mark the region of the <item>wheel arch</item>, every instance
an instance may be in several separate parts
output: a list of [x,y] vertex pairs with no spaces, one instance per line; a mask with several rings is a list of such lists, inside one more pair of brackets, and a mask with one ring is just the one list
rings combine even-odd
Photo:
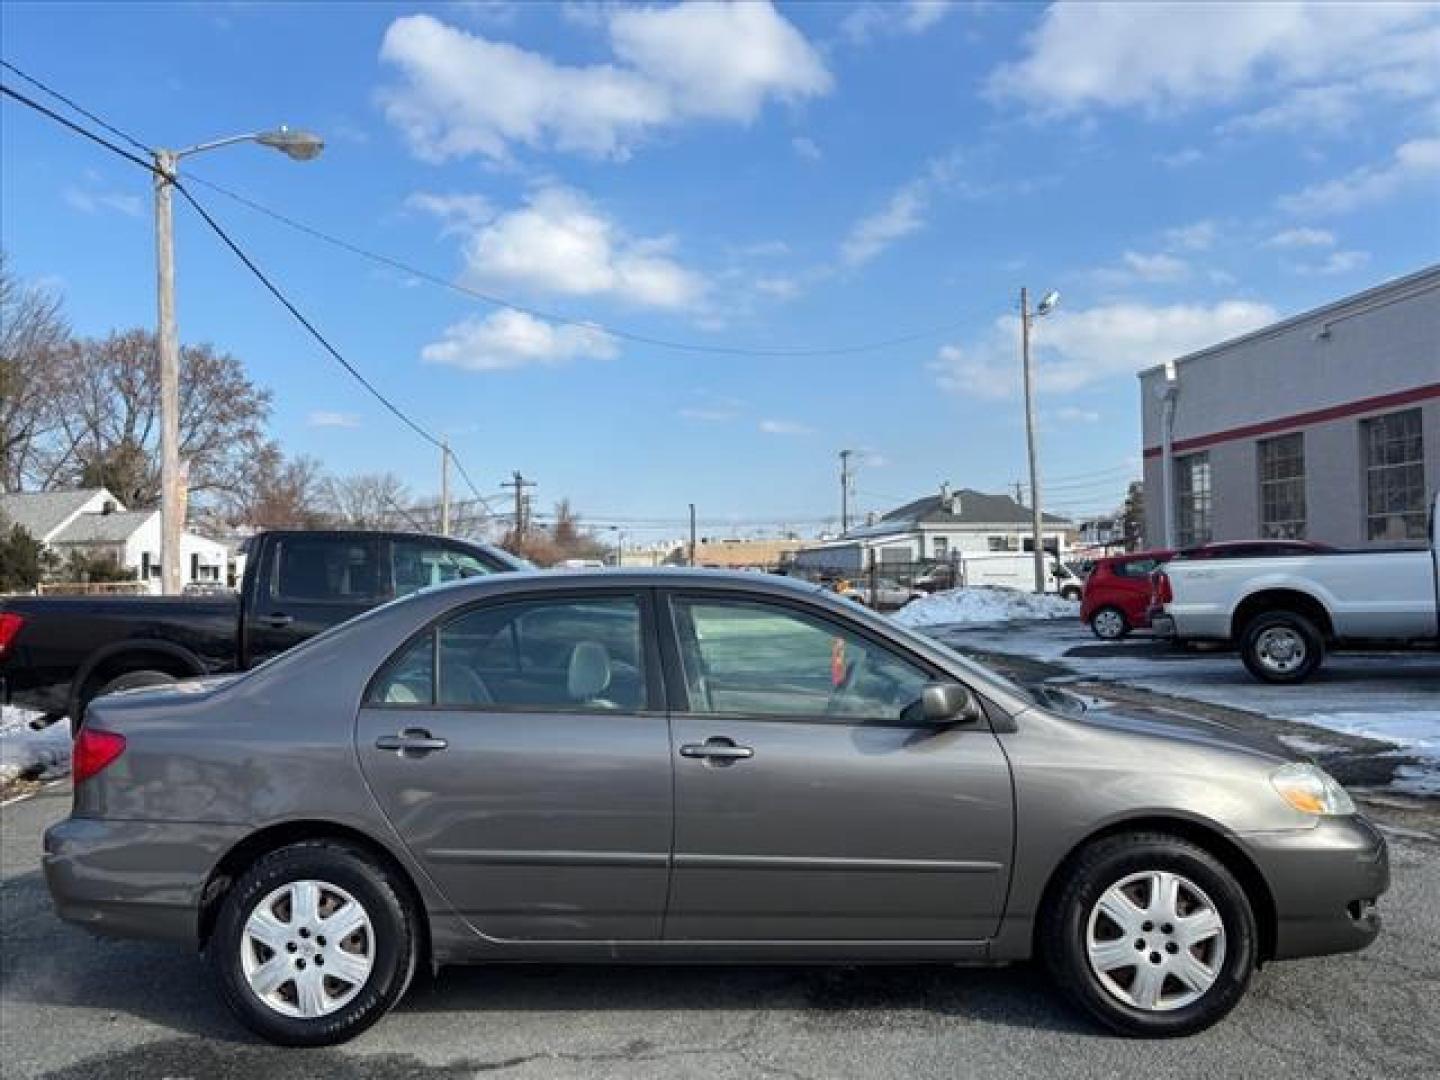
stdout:
[[1069,869],[1084,850],[1098,841],[1128,833],[1160,833],[1193,843],[1215,858],[1233,874],[1243,889],[1254,913],[1258,935],[1258,958],[1262,961],[1272,959],[1275,953],[1278,919],[1274,897],[1261,871],[1237,843],[1216,825],[1188,818],[1162,815],[1148,815],[1111,822],[1093,831],[1075,843],[1053,867],[1042,891],[1032,931],[1032,955],[1039,955],[1044,924]]
[[210,873],[201,892],[197,925],[197,945],[203,953],[213,931],[224,898],[234,881],[263,856],[281,848],[304,842],[338,841],[359,849],[384,868],[402,889],[414,915],[419,949],[417,963],[429,963],[432,958],[428,910],[416,881],[402,861],[385,845],[358,829],[329,820],[303,819],[274,823],[249,834],[234,845],[222,856]]
[[78,724],[78,714],[100,686],[129,672],[143,670],[156,670],[182,678],[202,676],[209,672],[199,656],[183,646],[165,640],[137,638],[116,642],[98,649],[87,658],[73,679],[69,697],[70,714],[73,722]]
[[1230,635],[1232,641],[1238,642],[1251,622],[1260,615],[1280,611],[1298,614],[1313,622],[1324,638],[1330,641],[1334,636],[1333,620],[1329,609],[1322,600],[1303,590],[1287,587],[1272,587],[1249,594],[1237,605],[1231,619]]

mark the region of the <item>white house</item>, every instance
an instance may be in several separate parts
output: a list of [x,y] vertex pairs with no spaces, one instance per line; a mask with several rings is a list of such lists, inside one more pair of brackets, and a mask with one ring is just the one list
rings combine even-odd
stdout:
[[[128,511],[106,489],[98,488],[73,491],[0,494],[0,520],[21,526],[62,559],[77,549],[93,555],[113,555],[124,568],[131,570],[153,592],[160,592],[161,515],[158,510]],[[218,585],[225,584],[228,553],[225,545],[187,531],[181,534],[181,584]]]
[[[857,570],[867,565],[872,550],[878,564],[907,564],[947,561],[953,557],[1026,552],[1032,550],[1032,511],[1008,496],[988,494],[968,489],[953,491],[943,483],[938,494],[919,498],[883,515],[879,520],[848,530],[841,538],[800,550],[795,557],[795,565],[800,569],[832,570]],[[1066,552],[1073,525],[1068,519],[1047,513],[1042,518],[1042,545],[1059,556]]]

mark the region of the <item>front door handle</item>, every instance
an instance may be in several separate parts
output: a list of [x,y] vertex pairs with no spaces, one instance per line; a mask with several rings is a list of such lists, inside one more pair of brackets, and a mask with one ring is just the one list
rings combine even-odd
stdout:
[[376,749],[398,752],[399,756],[421,755],[444,750],[449,746],[446,739],[431,736],[430,732],[423,729],[406,729],[395,735],[385,735],[377,738],[375,744]]
[[263,617],[262,621],[269,627],[275,629],[282,629],[294,624],[294,617],[283,613],[273,613]]
[[723,737],[716,737],[708,740],[703,744],[685,744],[680,747],[680,755],[687,758],[707,760],[718,765],[725,765],[738,760],[748,759],[754,757],[754,750],[750,747],[736,745],[733,740]]

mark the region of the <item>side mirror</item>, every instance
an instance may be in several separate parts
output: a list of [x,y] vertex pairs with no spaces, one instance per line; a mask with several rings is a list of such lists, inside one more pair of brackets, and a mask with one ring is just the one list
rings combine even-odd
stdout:
[[945,682],[931,682],[923,688],[920,714],[927,725],[940,726],[963,722],[969,722],[981,719],[982,713],[978,702],[967,688],[957,683]]

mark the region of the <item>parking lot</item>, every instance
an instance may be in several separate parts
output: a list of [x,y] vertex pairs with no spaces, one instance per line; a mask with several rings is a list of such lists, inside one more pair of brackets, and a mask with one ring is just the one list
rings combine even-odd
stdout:
[[[921,1077],[1051,1075],[1062,1059],[1068,1076],[1202,1077],[1300,1073],[1310,1077],[1417,1076],[1433,1069],[1440,1047],[1440,860],[1431,799],[1387,799],[1382,786],[1369,790],[1370,808],[1391,836],[1394,886],[1382,905],[1387,927],[1376,946],[1361,954],[1273,965],[1258,972],[1251,993],[1225,1023],[1190,1040],[1141,1042],[1111,1039],[1066,1006],[1034,965],[984,971],[946,967],[507,967],[452,969],[419,980],[397,1012],[355,1042],[337,1049],[292,1052],[260,1044],[237,1025],[212,992],[200,958],[170,946],[98,940],[54,917],[38,867],[41,832],[68,810],[69,785],[62,780],[0,810],[3,845],[3,933],[0,937],[0,1051],[9,1077],[125,1077],[513,1077],[630,1076]],[[1343,657],[1311,688],[1260,688],[1225,654],[1169,654],[1142,640],[1106,647],[1088,641],[1069,621],[930,631],[1021,674],[1078,685],[1085,693],[1139,693],[1204,701],[1240,717],[1239,705],[1291,716],[1383,710],[1421,715],[1433,702],[1433,657]],[[1291,740],[1314,736],[1317,750],[1383,761],[1392,773],[1396,748],[1282,718],[1277,727]]]

